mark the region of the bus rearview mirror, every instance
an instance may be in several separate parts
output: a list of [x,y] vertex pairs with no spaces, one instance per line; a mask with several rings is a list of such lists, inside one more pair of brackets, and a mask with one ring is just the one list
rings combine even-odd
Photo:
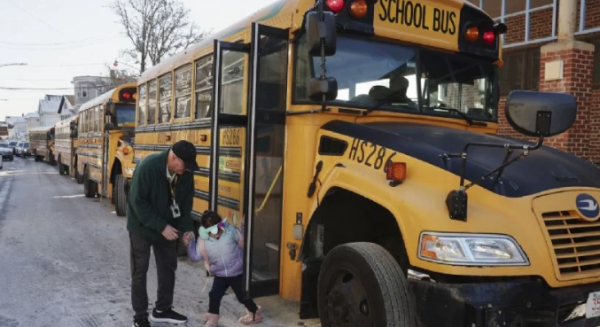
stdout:
[[319,102],[323,101],[323,97],[325,94],[325,101],[331,101],[337,99],[338,87],[337,80],[332,77],[328,77],[324,79],[317,77],[309,79],[309,97],[312,101]]
[[575,120],[577,112],[577,103],[572,95],[561,93],[538,92],[532,91],[512,91],[507,98],[505,113],[508,121],[515,130],[527,136],[542,137],[549,137],[563,133],[571,127]]
[[323,12],[323,20],[321,20],[318,12],[314,11],[306,14],[305,26],[307,38],[307,44],[310,57],[311,56],[321,56],[321,37],[325,40],[324,44],[325,56],[331,56],[335,54],[336,50],[336,31],[335,18],[333,12]]

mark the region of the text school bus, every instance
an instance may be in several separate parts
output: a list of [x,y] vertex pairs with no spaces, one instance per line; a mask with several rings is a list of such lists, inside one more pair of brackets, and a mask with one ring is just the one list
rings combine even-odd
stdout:
[[54,126],[42,126],[40,127],[31,128],[28,133],[30,142],[30,150],[36,162],[40,161],[44,161],[54,165],[55,157],[52,151],[54,146],[55,128]]
[[498,116],[497,72],[502,63],[499,37],[507,28],[464,0],[402,1],[331,0],[324,4],[309,0],[289,0],[276,3],[145,72],[139,80],[135,153],[136,161],[153,152],[165,150],[179,138],[196,143],[200,168],[195,174],[194,218],[206,209],[216,210],[236,225],[246,218],[244,289],[255,296],[275,294],[300,303],[300,318],[319,317],[324,327],[337,326],[594,326],[600,324],[594,300],[600,297],[600,227],[598,205],[600,198],[600,170],[587,162],[541,144],[544,138],[564,132],[576,117],[576,104],[570,95],[511,92],[506,105],[507,120],[521,133],[540,139],[535,145],[496,136]]
[[93,197],[98,194],[113,200],[118,216],[124,216],[126,208],[126,178],[130,179],[134,171],[133,152],[131,141],[133,135],[135,114],[135,101],[136,85],[132,83],[122,85],[95,98],[83,104],[79,112],[78,135],[79,143],[77,153],[77,172],[83,176],[84,192],[87,197]]
[[60,121],[55,124],[55,143],[54,147],[55,155],[60,175],[73,175],[79,183],[83,179],[77,174],[76,163],[76,156],[78,144],[76,125],[77,127],[78,115]]

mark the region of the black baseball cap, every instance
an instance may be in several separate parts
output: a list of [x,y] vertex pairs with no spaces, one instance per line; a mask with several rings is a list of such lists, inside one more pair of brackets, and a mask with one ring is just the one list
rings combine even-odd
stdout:
[[198,170],[198,165],[196,161],[196,147],[192,143],[185,140],[182,140],[177,142],[172,146],[172,150],[174,154],[184,162],[186,169],[193,171]]

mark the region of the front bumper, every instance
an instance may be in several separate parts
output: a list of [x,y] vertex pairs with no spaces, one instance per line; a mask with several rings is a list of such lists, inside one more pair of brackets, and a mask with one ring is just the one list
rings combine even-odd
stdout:
[[3,160],[4,159],[8,159],[12,160],[14,156],[12,153],[2,153]]
[[467,284],[445,284],[413,279],[409,279],[409,286],[415,300],[417,319],[417,326],[440,327],[456,327],[460,326],[477,327],[500,327],[509,326],[528,327],[532,326],[541,327],[551,326],[570,327],[593,327],[600,326],[600,317],[586,319],[586,303],[590,292],[600,291],[600,283],[554,289],[549,288],[542,279],[530,279],[508,280],[497,282],[475,282]]

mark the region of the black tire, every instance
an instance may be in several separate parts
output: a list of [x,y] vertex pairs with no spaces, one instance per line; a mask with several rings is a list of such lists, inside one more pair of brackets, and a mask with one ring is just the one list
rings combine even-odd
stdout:
[[127,195],[125,191],[125,178],[119,173],[116,177],[115,188],[115,192],[113,192],[113,195],[115,203],[115,209],[117,216],[122,216],[120,217],[126,216],[127,200]]
[[414,311],[412,310],[411,299],[406,279],[399,265],[387,250],[377,244],[369,243],[351,243],[337,246],[329,252],[322,265],[318,281],[318,299],[317,303],[322,327],[336,327],[340,326],[355,327],[411,327],[415,325]]
[[94,198],[96,194],[96,190],[97,188],[95,184],[96,183],[89,179],[89,171],[87,167],[84,170],[84,179],[83,183],[84,187],[84,191],[85,197],[90,198]]
[[84,178],[83,174],[80,174],[78,170],[76,170],[75,175],[75,177],[77,184],[83,184],[84,180]]
[[64,166],[61,164],[58,165],[59,171],[59,175],[63,175],[64,173]]

